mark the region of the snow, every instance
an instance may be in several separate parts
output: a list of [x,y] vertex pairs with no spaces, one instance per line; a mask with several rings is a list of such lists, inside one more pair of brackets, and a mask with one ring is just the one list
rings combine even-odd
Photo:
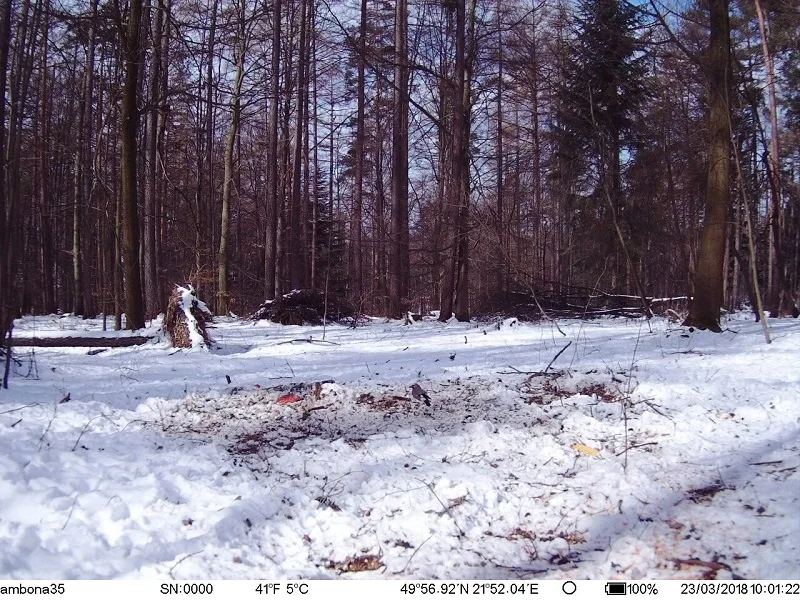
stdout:
[[[617,319],[559,322],[564,338],[552,324],[424,322],[372,320],[360,327],[297,327],[219,318],[210,352],[177,351],[160,340],[90,356],[84,348],[21,348],[10,389],[0,391],[0,577],[13,579],[142,578],[216,579],[277,578],[626,578],[799,578],[800,422],[800,324],[793,320],[771,320],[774,343],[765,345],[759,325],[735,314],[721,335],[682,329],[662,319],[645,322]],[[17,320],[16,335],[84,335],[102,330],[101,321],[50,315]],[[432,398],[431,408],[410,398],[410,385],[418,382]],[[276,400],[290,391],[303,396],[303,401],[279,406]],[[569,341],[569,346],[544,375],[540,373]]]
[[181,307],[186,319],[186,324],[191,344],[191,348],[206,348],[206,344],[197,322],[197,320],[191,310],[195,308],[210,316],[212,315],[211,311],[203,301],[199,300],[193,287],[190,285],[186,287],[177,286],[177,290],[181,295]]

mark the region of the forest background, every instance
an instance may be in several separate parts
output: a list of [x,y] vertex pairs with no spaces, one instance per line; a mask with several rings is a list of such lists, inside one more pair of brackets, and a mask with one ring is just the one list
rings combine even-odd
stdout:
[[599,293],[630,296],[648,312],[655,297],[695,297],[687,323],[716,329],[721,309],[762,302],[773,315],[795,313],[800,284],[800,10],[792,0],[713,0],[628,3],[621,0],[345,0],[87,0],[0,0],[0,157],[0,293],[2,338],[10,338],[13,319],[23,313],[73,312],[78,315],[114,315],[114,327],[137,329],[164,310],[174,283],[191,282],[216,313],[249,314],[265,301],[295,289],[312,289],[349,303],[357,313],[400,317],[408,310],[467,320],[477,312],[507,310],[519,294],[571,299]]

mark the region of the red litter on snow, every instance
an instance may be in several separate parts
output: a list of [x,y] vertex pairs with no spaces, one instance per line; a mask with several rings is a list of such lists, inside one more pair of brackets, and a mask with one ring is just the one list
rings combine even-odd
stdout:
[[281,396],[277,399],[277,404],[289,404],[301,401],[303,396],[293,393],[288,393]]

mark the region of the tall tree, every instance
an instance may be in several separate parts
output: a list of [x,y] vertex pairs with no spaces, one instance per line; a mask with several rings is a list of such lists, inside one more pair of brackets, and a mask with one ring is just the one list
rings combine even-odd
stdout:
[[269,113],[267,127],[267,145],[266,168],[267,172],[266,193],[265,282],[265,293],[267,299],[274,299],[276,290],[277,261],[278,217],[279,206],[278,199],[279,158],[278,153],[278,113],[280,89],[280,63],[282,4],[281,0],[274,0],[272,15],[272,41],[270,71]]
[[304,135],[306,131],[307,57],[308,0],[300,0],[300,26],[297,67],[298,75],[294,148],[292,183],[292,190],[289,219],[290,223],[289,258],[290,284],[293,290],[305,287],[305,258],[307,249],[303,247],[303,193],[302,176]]
[[45,14],[42,25],[42,35],[40,73],[40,107],[38,132],[39,136],[38,143],[39,176],[38,180],[39,220],[39,225],[41,229],[40,248],[42,280],[42,307],[45,313],[50,314],[55,313],[56,309],[55,289],[53,261],[53,221],[51,213],[51,202],[49,185],[50,169],[49,129],[50,113],[50,107],[48,85],[49,74],[48,63],[48,45],[50,21],[49,15],[50,3],[46,0],[44,8]]
[[451,225],[451,244],[448,252],[449,256],[442,288],[439,319],[446,322],[452,315],[455,308],[455,317],[461,321],[469,321],[469,276],[468,231],[470,185],[469,160],[470,150],[469,146],[471,117],[471,76],[473,59],[475,55],[474,40],[475,0],[456,0],[455,5],[455,69],[451,84],[452,102],[451,144],[449,180],[449,221]]
[[472,126],[472,80],[477,53],[475,29],[477,0],[466,0],[465,15],[465,27],[463,47],[463,73],[459,79],[461,101],[460,112],[456,112],[456,118],[461,120],[460,126],[454,130],[458,129],[461,139],[458,149],[458,160],[461,164],[457,170],[458,178],[454,180],[454,187],[458,189],[457,252],[457,278],[455,292],[455,316],[457,320],[467,323],[470,319],[470,261],[469,250],[470,204],[472,181],[470,170],[470,145]]
[[781,190],[781,171],[777,91],[774,55],[769,45],[769,25],[760,0],[754,0],[762,43],[762,50],[766,72],[771,135],[769,152],[767,156],[767,162],[771,199],[769,215],[769,262],[767,298],[769,307],[773,315],[790,314],[797,316],[798,309],[793,302],[785,272],[783,230],[783,202]]
[[394,97],[392,133],[392,219],[390,253],[389,315],[396,318],[401,315],[408,297],[410,280],[409,246],[408,163],[408,115],[409,109],[408,30],[408,11],[407,0],[396,0],[395,8],[394,57]]
[[[13,320],[16,304],[13,291],[11,236],[10,223],[8,219],[8,204],[6,195],[7,173],[5,124],[6,120],[6,102],[0,102],[0,347],[4,347],[5,357],[5,374],[3,378],[3,387],[8,388],[8,368],[10,364],[11,346],[9,342],[13,326]],[[12,0],[0,0],[0,98],[6,98],[10,37],[10,27],[12,8]]]
[[121,31],[123,57],[125,69],[121,111],[122,128],[120,136],[121,142],[121,163],[120,167],[123,239],[123,247],[122,251],[125,275],[125,311],[127,328],[133,330],[145,327],[139,253],[140,241],[137,188],[137,145],[139,125],[139,112],[137,104],[139,69],[142,59],[141,26],[143,0],[130,0],[127,25],[120,19],[119,23]]
[[710,0],[710,42],[708,55],[707,74],[709,90],[709,141],[708,172],[704,221],[694,282],[695,293],[684,325],[721,332],[719,321],[723,298],[724,276],[723,269],[726,239],[726,223],[730,202],[729,180],[730,172],[730,112],[729,93],[731,82],[730,30],[728,0]]
[[363,295],[363,267],[362,224],[364,172],[365,103],[365,77],[366,55],[367,17],[367,0],[361,0],[359,35],[357,51],[357,102],[355,156],[355,175],[350,234],[350,296],[354,306],[361,308],[364,300]]
[[147,115],[147,124],[145,144],[144,210],[143,217],[144,239],[143,253],[144,261],[144,284],[146,315],[151,318],[158,314],[160,302],[158,286],[157,252],[156,247],[157,215],[156,207],[157,201],[157,170],[159,127],[159,120],[163,112],[160,107],[164,100],[160,97],[167,91],[162,89],[162,62],[165,15],[166,8],[164,0],[160,0],[151,8],[151,50],[149,74],[149,105]]
[[[577,21],[577,34],[565,64],[566,71],[560,95],[559,124],[563,128],[562,141],[566,147],[566,154],[585,167],[572,172],[585,174],[579,188],[585,196],[581,211],[587,224],[599,218],[606,222],[606,253],[615,256],[616,242],[627,254],[625,241],[618,231],[626,210],[623,196],[622,175],[622,153],[624,149],[631,150],[636,117],[647,95],[645,58],[638,35],[640,16],[637,8],[625,0],[581,0]],[[616,285],[621,273],[622,261],[614,260],[612,271],[612,283]]]
[[498,0],[496,8],[497,54],[496,127],[495,153],[496,163],[496,198],[494,234],[496,238],[495,247],[496,258],[493,262],[496,270],[493,284],[496,292],[502,293],[506,292],[506,258],[504,206],[504,154],[503,133],[504,119],[503,115],[504,75],[503,25],[502,20],[501,0]]
[[92,165],[91,141],[92,125],[92,102],[94,71],[95,37],[97,18],[97,0],[92,0],[89,25],[89,31],[85,51],[84,73],[81,96],[78,101],[78,143],[75,150],[74,169],[73,236],[72,258],[73,266],[73,314],[91,316],[90,296],[84,273],[85,251],[84,230],[85,225],[84,206],[88,208],[91,202],[92,179],[91,175]]
[[236,65],[236,69],[230,103],[231,107],[231,121],[226,140],[224,159],[224,172],[219,246],[218,255],[218,312],[223,315],[228,314],[230,307],[228,261],[230,209],[234,178],[234,152],[240,124],[241,108],[241,91],[244,78],[245,57],[247,46],[247,39],[246,0],[242,0],[235,5],[236,32],[234,50],[234,61]]

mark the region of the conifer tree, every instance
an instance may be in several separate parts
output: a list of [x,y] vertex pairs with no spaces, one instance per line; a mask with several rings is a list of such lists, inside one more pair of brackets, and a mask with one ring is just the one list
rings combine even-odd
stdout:
[[639,35],[641,20],[639,9],[624,0],[581,0],[574,26],[575,36],[564,64],[563,84],[559,92],[558,127],[559,148],[562,158],[572,163],[568,171],[583,179],[576,186],[591,204],[578,207],[579,213],[592,225],[598,220],[610,223],[606,229],[612,245],[616,233],[611,223],[625,211],[622,193],[622,151],[631,152],[636,118],[647,97],[645,56]]

